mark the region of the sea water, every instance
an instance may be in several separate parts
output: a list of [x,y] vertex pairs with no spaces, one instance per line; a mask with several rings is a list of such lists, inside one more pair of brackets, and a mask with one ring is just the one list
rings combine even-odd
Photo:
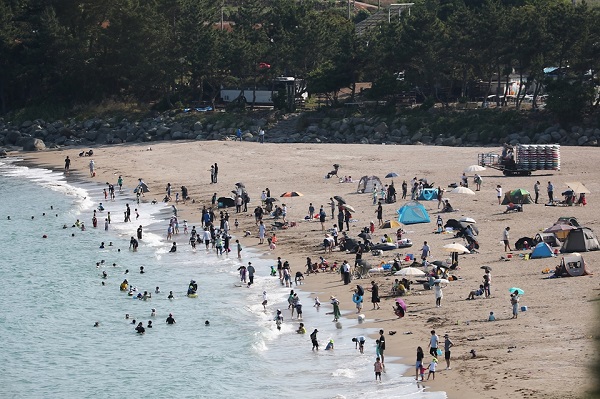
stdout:
[[[171,243],[164,240],[171,207],[160,203],[152,205],[147,197],[137,204],[129,181],[113,202],[104,199],[102,183],[67,182],[62,173],[21,166],[13,159],[0,160],[0,241],[2,250],[0,264],[0,385],[2,398],[110,398],[120,396],[136,396],[202,398],[362,398],[444,398],[446,394],[428,392],[410,377],[401,377],[407,366],[387,360],[383,383],[374,382],[375,342],[368,338],[364,355],[358,354],[351,337],[365,334],[354,319],[343,319],[337,324],[332,322],[331,307],[324,297],[322,307],[317,310],[306,292],[300,292],[308,335],[295,334],[299,321],[291,321],[286,301],[290,289],[281,286],[278,279],[269,275],[271,261],[261,259],[244,249],[242,263],[235,255],[219,256],[198,246],[194,252],[182,230],[174,238],[179,248],[176,253],[168,253]],[[249,288],[239,282],[238,267],[249,260],[256,268],[255,284]],[[134,299],[118,289],[125,278],[140,291],[152,292],[152,299],[145,301]],[[146,231],[137,252],[128,251],[128,243],[140,224]],[[145,324],[152,319],[154,327],[142,335],[135,333],[132,319]],[[198,281],[199,298],[188,298],[185,294],[190,279]],[[309,334],[314,328],[318,328],[321,350],[313,352]],[[277,330],[273,319],[277,308],[283,309],[284,321],[281,331]],[[98,213],[98,228],[92,228],[92,213],[102,201],[106,211]],[[125,224],[123,216],[126,202],[132,207],[132,222]],[[261,304],[263,290],[267,291],[269,302],[265,313]],[[107,211],[113,216],[108,231],[103,228]],[[336,343],[333,351],[323,350],[330,338]],[[176,320],[176,325],[167,325],[165,320],[170,312]],[[87,226],[85,231],[73,226],[77,218]],[[169,291],[174,291],[175,300],[166,299]],[[144,266],[146,273],[139,274],[139,266]],[[151,316],[151,308],[156,308],[156,316]],[[134,208],[141,214],[137,221]],[[158,285],[161,294],[153,293]]]

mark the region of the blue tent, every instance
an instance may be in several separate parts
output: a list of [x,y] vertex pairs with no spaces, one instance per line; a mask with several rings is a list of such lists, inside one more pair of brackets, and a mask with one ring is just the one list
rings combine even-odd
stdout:
[[430,218],[426,210],[423,205],[416,201],[411,201],[404,205],[397,211],[399,215],[398,220],[401,223],[407,225],[411,224],[424,223],[430,223]]
[[544,258],[551,257],[554,255],[552,250],[550,246],[546,243],[544,242],[540,242],[534,247],[533,251],[529,257],[533,259],[538,258]]
[[428,189],[423,189],[418,199],[421,200],[431,201],[432,200],[437,200],[437,197],[438,193],[437,188],[426,188]]

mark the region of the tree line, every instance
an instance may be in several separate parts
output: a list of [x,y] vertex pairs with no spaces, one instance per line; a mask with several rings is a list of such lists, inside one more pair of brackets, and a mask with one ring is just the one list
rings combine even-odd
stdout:
[[[215,102],[221,86],[266,85],[276,76],[295,76],[307,80],[309,93],[324,93],[335,103],[339,90],[361,81],[374,82],[369,97],[393,102],[399,93],[412,91],[425,101],[442,103],[457,99],[475,99],[483,94],[498,94],[491,80],[507,80],[513,71],[521,76],[522,84],[516,100],[521,102],[526,92],[538,95],[535,83],[547,80],[548,107],[553,107],[551,95],[558,104],[572,103],[571,113],[598,105],[596,87],[600,58],[600,10],[583,2],[573,5],[571,0],[416,0],[410,14],[406,12],[359,35],[355,32],[355,21],[364,17],[364,10],[349,21],[345,4],[312,0],[224,0],[220,2],[195,0],[0,0],[0,111],[4,112],[34,104],[62,103],[71,105],[111,99],[171,104],[196,100]],[[557,72],[550,81],[543,70],[554,66]]]

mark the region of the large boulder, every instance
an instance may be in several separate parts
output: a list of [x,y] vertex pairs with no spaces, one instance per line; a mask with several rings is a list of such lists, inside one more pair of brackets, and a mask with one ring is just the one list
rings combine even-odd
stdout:
[[36,138],[29,138],[23,145],[23,150],[26,151],[41,151],[46,149],[46,147],[44,141],[40,139]]
[[12,130],[11,132],[10,130],[6,136],[5,142],[8,144],[16,144],[19,139],[21,139],[22,136],[20,132],[15,130]]

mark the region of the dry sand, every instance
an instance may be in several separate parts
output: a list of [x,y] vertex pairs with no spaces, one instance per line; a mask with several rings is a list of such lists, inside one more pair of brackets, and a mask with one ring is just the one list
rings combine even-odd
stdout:
[[[599,206],[595,192],[600,192],[600,152],[597,148],[562,147],[562,168],[560,172],[536,172],[531,177],[505,177],[495,169],[482,172],[483,188],[475,196],[447,194],[458,213],[443,214],[443,218],[469,216],[478,220],[480,254],[460,256],[460,269],[452,274],[462,277],[444,289],[443,307],[436,309],[433,291],[423,291],[415,285],[413,293],[405,298],[408,308],[407,316],[399,321],[392,312],[393,298],[382,299],[382,310],[371,310],[370,295],[366,293],[364,312],[373,322],[364,326],[397,331],[397,335],[387,336],[387,354],[403,356],[403,363],[413,364],[417,345],[427,352],[429,330],[435,329],[441,337],[447,332],[454,341],[452,370],[446,371],[442,359],[436,380],[424,383],[429,390],[445,390],[450,398],[522,398],[578,398],[591,387],[590,366],[595,359],[593,338],[599,285],[597,276],[546,280],[541,271],[558,265],[559,258],[523,261],[517,257],[503,262],[502,230],[511,226],[511,243],[521,236],[532,236],[553,224],[559,216],[575,216],[581,224],[596,229]],[[341,163],[340,176],[349,175],[356,181],[363,175],[376,175],[382,178],[389,172],[399,173],[394,183],[399,191],[402,180],[421,176],[444,187],[460,180],[463,168],[477,162],[477,153],[500,149],[430,147],[426,146],[271,144],[228,142],[169,142],[140,145],[123,145],[94,148],[97,177],[89,179],[88,158],[77,158],[77,149],[24,154],[29,161],[61,170],[65,155],[70,155],[72,173],[100,183],[116,181],[118,175],[123,175],[126,187],[133,188],[141,176],[153,191],[145,199],[162,199],[167,181],[175,188],[186,185],[195,204],[180,205],[180,216],[192,222],[199,222],[201,205],[209,203],[213,191],[226,197],[238,181],[244,182],[252,199],[249,212],[257,205],[262,190],[269,186],[273,196],[293,190],[303,193],[302,197],[282,199],[288,206],[288,220],[298,222],[296,227],[278,231],[279,246],[271,253],[265,245],[259,246],[252,213],[230,214],[241,222],[240,231],[250,229],[254,236],[240,239],[245,247],[252,247],[270,257],[280,256],[290,261],[293,270],[304,270],[305,256],[317,259],[323,236],[318,222],[303,221],[311,201],[317,209],[335,195],[342,195],[357,211],[349,234],[353,237],[376,216],[370,194],[356,194],[357,183],[345,184],[324,177],[334,163]],[[586,207],[547,207],[543,205],[526,205],[523,213],[503,214],[505,207],[497,204],[494,186],[501,184],[504,191],[522,187],[532,192],[536,179],[542,183],[542,199],[546,200],[545,186],[549,179],[555,184],[555,197],[566,188],[566,181],[581,181],[591,190]],[[456,240],[449,234],[434,234],[437,202],[423,202],[432,217],[432,223],[407,226],[408,236],[415,244],[411,249],[385,253],[382,257],[364,256],[373,263],[392,259],[394,253],[418,253],[424,239],[430,243],[433,259],[447,259],[442,246]],[[341,299],[344,314],[354,318],[350,287],[340,283],[339,275],[326,273],[308,276],[303,289],[318,294],[323,302],[332,294]],[[465,300],[467,293],[481,284],[484,264],[492,266],[492,295],[490,299]],[[529,308],[512,321],[508,289],[515,285],[525,290],[521,303]],[[374,277],[380,284],[380,295],[388,295],[394,277],[382,276]],[[592,271],[598,271],[600,251],[583,254]],[[384,219],[395,219],[397,210],[405,201],[384,206]],[[211,186],[209,168],[214,161],[219,164],[219,183]],[[346,258],[352,263],[354,256],[335,251],[326,259],[341,261]],[[490,310],[496,314],[497,322],[486,322]],[[395,230],[378,230],[374,233],[378,238]],[[470,359],[470,349],[477,350],[478,358]],[[333,226],[328,210],[327,228]],[[366,288],[370,280],[359,280]]]

